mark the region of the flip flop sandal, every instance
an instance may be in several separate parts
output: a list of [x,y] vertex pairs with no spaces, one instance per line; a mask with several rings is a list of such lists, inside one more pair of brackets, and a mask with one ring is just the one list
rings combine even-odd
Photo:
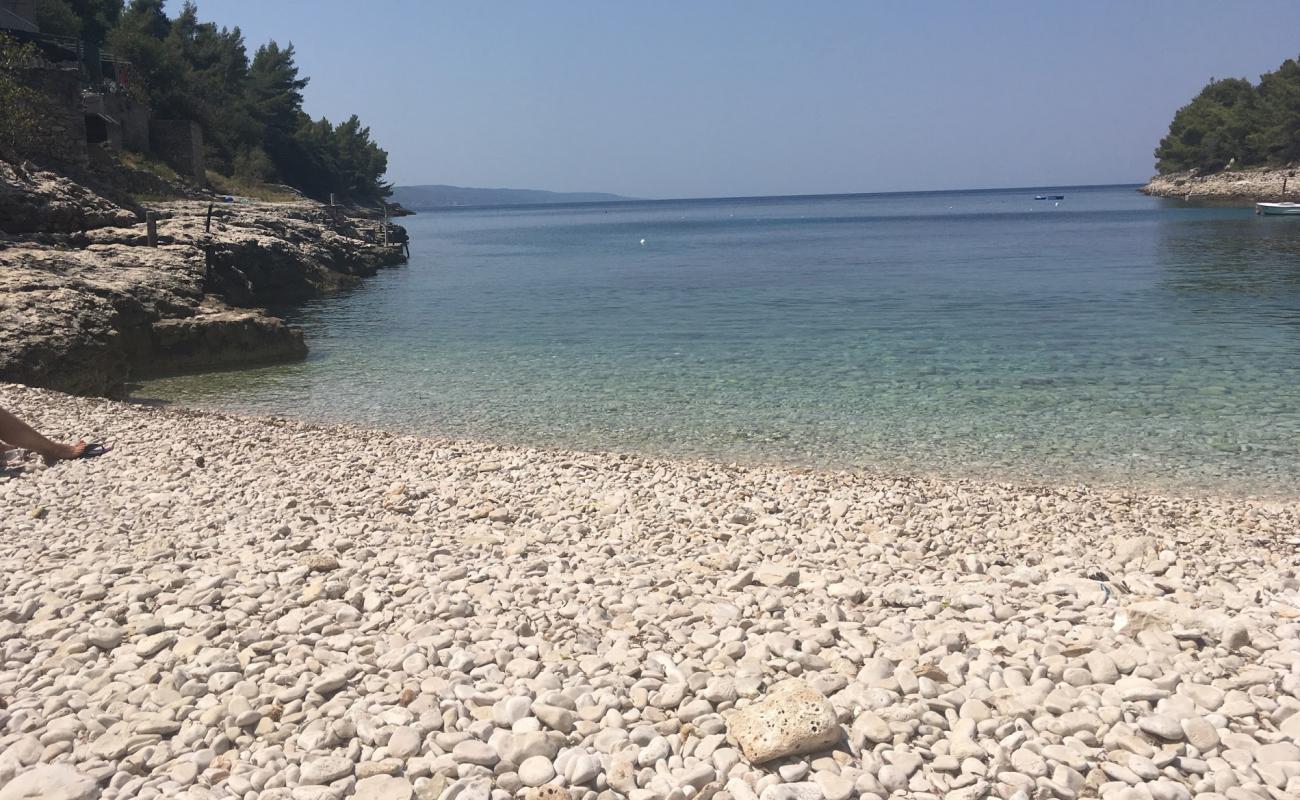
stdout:
[[78,458],[85,459],[96,457],[104,454],[112,450],[111,446],[98,443],[90,443],[86,447]]

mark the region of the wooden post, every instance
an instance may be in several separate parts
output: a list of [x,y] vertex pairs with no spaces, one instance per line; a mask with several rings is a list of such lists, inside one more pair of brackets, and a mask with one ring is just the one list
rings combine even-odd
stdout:
[[152,211],[146,211],[147,241],[148,246],[153,247],[157,247],[157,237],[156,214]]
[[210,231],[211,222],[214,204],[211,200],[207,209],[205,220],[205,233]]

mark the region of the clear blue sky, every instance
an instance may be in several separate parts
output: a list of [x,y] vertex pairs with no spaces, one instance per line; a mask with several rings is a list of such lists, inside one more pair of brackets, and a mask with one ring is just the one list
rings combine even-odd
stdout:
[[763,0],[616,2],[589,0],[514,2],[407,0],[199,0],[200,18],[241,27],[251,50],[267,39],[294,43],[301,70],[312,79],[305,93],[307,112],[337,121],[356,112],[390,154],[389,178],[396,182],[611,192],[646,197],[731,196],[1123,182],[1143,181],[1152,171],[1152,151],[1174,113],[1211,77],[1256,77],[1300,53],[1300,1],[1133,0],[1074,2],[770,2]]

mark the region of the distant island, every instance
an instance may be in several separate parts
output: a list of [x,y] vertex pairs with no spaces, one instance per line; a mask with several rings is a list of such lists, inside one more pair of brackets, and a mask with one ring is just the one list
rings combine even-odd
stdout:
[[558,192],[526,189],[476,188],[445,185],[395,186],[392,191],[391,200],[413,211],[462,206],[537,205],[549,204],[628,201],[638,199],[608,193],[586,192]]
[[1240,200],[1300,198],[1296,177],[1300,156],[1300,62],[1289,58],[1277,70],[1261,75],[1257,85],[1244,78],[1212,79],[1192,101],[1178,110],[1154,152],[1158,174],[1142,190],[1160,196],[1199,197]]

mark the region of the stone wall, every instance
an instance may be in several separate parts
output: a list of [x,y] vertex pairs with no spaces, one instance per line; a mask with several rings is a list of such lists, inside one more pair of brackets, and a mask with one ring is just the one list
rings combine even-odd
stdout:
[[201,128],[197,123],[189,120],[162,120],[154,119],[150,125],[150,138],[153,152],[181,175],[201,183],[206,180],[203,150],[203,141]]
[[83,165],[87,163],[86,132],[81,99],[79,68],[43,67],[24,68],[20,74],[20,80],[39,95],[39,123],[31,134],[18,147],[22,155],[39,162],[47,162],[58,165]]
[[103,100],[105,113],[119,122],[122,130],[122,144],[126,149],[138,152],[148,152],[150,148],[150,112],[147,106],[127,96],[111,94],[105,94]]

